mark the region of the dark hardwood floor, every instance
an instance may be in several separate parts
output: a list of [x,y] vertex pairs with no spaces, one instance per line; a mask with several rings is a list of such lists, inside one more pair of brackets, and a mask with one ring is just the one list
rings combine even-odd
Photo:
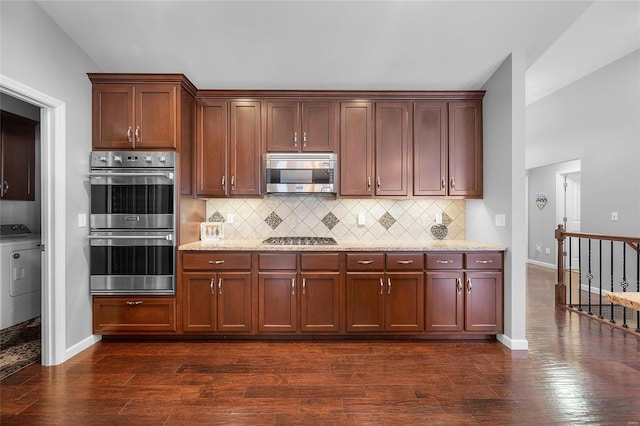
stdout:
[[516,424],[575,425],[640,425],[640,338],[554,306],[554,272],[532,265],[528,268],[527,335],[530,351],[511,352],[498,342],[219,342],[101,342],[58,367],[31,366],[1,381],[1,424],[144,424],[163,425],[206,424],[383,424],[512,425]]

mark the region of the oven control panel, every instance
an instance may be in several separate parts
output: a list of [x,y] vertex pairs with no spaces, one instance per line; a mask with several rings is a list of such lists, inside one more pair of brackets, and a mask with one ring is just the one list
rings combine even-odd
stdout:
[[175,152],[152,152],[130,151],[92,151],[90,159],[90,164],[91,168],[175,168]]

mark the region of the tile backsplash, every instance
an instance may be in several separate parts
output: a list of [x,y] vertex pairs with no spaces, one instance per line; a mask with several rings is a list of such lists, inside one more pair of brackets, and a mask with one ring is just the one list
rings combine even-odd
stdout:
[[[268,196],[262,199],[206,199],[206,216],[209,221],[227,222],[224,226],[225,239],[264,238],[276,236],[305,236],[332,237],[338,240],[433,240],[437,239],[458,240],[465,239],[465,200],[412,200],[362,199],[336,199],[313,196]],[[436,224],[436,214],[442,214],[442,224]],[[358,225],[358,215],[364,215],[364,225]],[[230,214],[233,215],[233,224],[226,221]]]

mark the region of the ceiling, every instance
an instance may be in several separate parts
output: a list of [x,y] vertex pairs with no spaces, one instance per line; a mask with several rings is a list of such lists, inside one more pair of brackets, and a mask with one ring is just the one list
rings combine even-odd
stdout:
[[[454,90],[479,89],[512,51],[524,56],[529,69],[527,90],[539,98],[593,70],[639,47],[640,2],[636,1],[512,1],[264,1],[38,1],[40,5],[57,23],[99,66],[98,72],[184,73],[199,89],[329,89]],[[577,48],[589,42],[590,49]],[[573,57],[578,54],[584,59],[578,61]],[[617,49],[611,49],[610,43],[616,43]]]

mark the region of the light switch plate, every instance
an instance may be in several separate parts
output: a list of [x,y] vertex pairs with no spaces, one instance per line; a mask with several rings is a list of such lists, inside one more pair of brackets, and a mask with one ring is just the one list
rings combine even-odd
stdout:
[[442,224],[443,222],[443,217],[442,213],[437,213],[435,219],[436,224]]
[[229,224],[233,224],[234,222],[234,214],[230,213],[227,214],[226,222]]
[[495,226],[499,227],[503,227],[506,226],[506,218],[505,214],[496,214],[495,217]]
[[359,216],[358,217],[357,222],[358,226],[364,226],[365,224],[365,214],[361,213],[357,215]]
[[83,213],[79,213],[81,214],[78,214],[78,227],[87,227],[87,215]]

